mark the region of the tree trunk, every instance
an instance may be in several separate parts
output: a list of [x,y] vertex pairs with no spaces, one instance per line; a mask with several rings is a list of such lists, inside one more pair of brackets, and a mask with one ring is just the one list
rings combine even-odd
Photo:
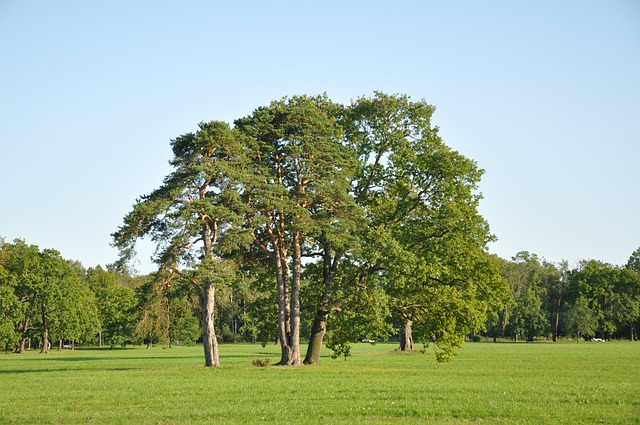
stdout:
[[304,364],[319,364],[320,355],[323,339],[326,333],[326,323],[329,313],[328,311],[318,310],[314,319],[311,330],[311,334],[306,355],[304,360]]
[[49,329],[45,328],[43,334],[43,338],[41,350],[40,352],[43,353],[48,353],[49,351],[49,339],[48,330]]
[[400,338],[400,347],[401,351],[411,351],[415,348],[413,346],[412,331],[412,320],[406,320],[403,328],[401,328],[399,336]]
[[559,295],[558,300],[556,306],[555,313],[554,328],[553,337],[553,341],[556,342],[558,337],[559,331],[559,320],[560,314],[561,298]]
[[48,319],[47,315],[43,310],[42,316],[43,330],[44,328],[43,335],[43,339],[42,344],[41,353],[48,353],[50,348],[49,337]]
[[59,339],[58,346],[58,351],[62,351],[63,349],[63,340],[61,339]]
[[20,341],[19,345],[15,348],[15,353],[19,353],[21,354],[25,352],[25,345],[28,337],[27,332],[29,328],[29,324],[28,319],[24,319],[18,323],[17,330],[20,334]]
[[336,274],[337,268],[341,260],[342,254],[338,252],[332,259],[330,247],[325,245],[323,257],[323,291],[312,326],[304,364],[318,364],[320,360],[320,354],[323,341],[326,331],[326,325],[330,311],[329,307],[330,301],[330,290],[333,284]]
[[291,291],[290,302],[291,333],[290,337],[291,351],[290,365],[301,365],[300,340],[300,298],[301,264],[301,234],[295,231],[293,239],[293,250],[292,254],[293,266]]
[[219,360],[218,343],[215,332],[214,325],[215,288],[213,284],[209,283],[205,283],[200,296],[200,301],[202,312],[203,344],[205,359],[205,367],[219,367]]
[[290,327],[290,306],[288,302],[288,297],[287,284],[288,276],[281,257],[282,253],[277,246],[272,255],[272,257],[276,271],[276,278],[278,294],[278,339],[281,349],[281,359],[278,365],[289,365],[292,357],[292,352],[289,341]]

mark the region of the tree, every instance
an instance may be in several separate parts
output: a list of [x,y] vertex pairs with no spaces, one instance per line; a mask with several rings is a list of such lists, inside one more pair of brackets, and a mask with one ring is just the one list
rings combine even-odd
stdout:
[[512,325],[516,334],[524,335],[527,342],[532,341],[534,337],[543,334],[547,328],[547,319],[542,308],[542,301],[533,288],[527,288],[519,297],[513,309],[512,316]]
[[20,301],[14,292],[15,280],[10,277],[9,272],[2,266],[2,259],[0,256],[0,350],[9,350],[15,347],[19,340],[19,335],[16,330],[17,325],[21,314],[21,305]]
[[547,263],[547,269],[541,284],[546,290],[546,295],[543,308],[545,309],[550,319],[553,342],[557,341],[560,334],[560,320],[566,304],[567,293],[569,288],[569,267],[567,261],[563,261],[556,267]]
[[48,352],[51,338],[68,339],[75,341],[89,337],[97,327],[97,317],[93,295],[82,279],[81,274],[70,262],[61,257],[58,251],[51,249],[40,250],[36,245],[28,245],[23,241],[18,239],[12,244],[1,244],[0,251],[0,338],[6,344],[15,343],[16,352],[24,352],[27,339],[33,334],[39,339],[42,353]]
[[136,311],[139,317],[134,332],[135,336],[141,341],[146,343],[148,348],[157,342],[170,346],[171,315],[168,298],[165,293],[170,289],[163,284],[157,285],[154,280],[150,280],[136,289],[137,306]]
[[246,197],[249,210],[246,216],[254,243],[269,259],[272,265],[277,288],[278,310],[278,336],[281,349],[281,359],[279,363],[283,365],[301,365],[300,342],[300,293],[302,270],[302,258],[305,252],[315,247],[324,232],[330,232],[330,224],[340,211],[350,206],[348,192],[352,153],[340,142],[341,130],[336,121],[337,106],[328,100],[326,96],[309,97],[305,96],[295,96],[255,110],[251,116],[237,120],[235,124],[243,133],[254,140],[257,150],[253,156],[255,170],[259,178]]
[[61,301],[63,298],[63,287],[66,280],[72,272],[67,263],[58,252],[52,249],[46,249],[40,253],[41,269],[41,274],[33,302],[39,314],[41,334],[41,353],[47,353],[50,346],[50,335],[53,322],[57,319],[56,312],[60,315],[65,311]]
[[[504,285],[486,251],[486,245],[492,238],[487,224],[477,211],[480,195],[475,191],[482,172],[473,162],[446,146],[430,123],[434,108],[423,101],[413,102],[406,96],[392,96],[377,92],[373,98],[360,98],[345,111],[346,142],[357,156],[358,164],[351,182],[351,195],[363,214],[362,218],[353,213],[339,221],[345,229],[357,228],[352,233],[356,238],[336,240],[322,247],[324,287],[317,310],[316,321],[322,323],[331,311],[353,300],[357,288],[384,288],[395,314],[400,317],[406,336],[412,323],[419,331],[414,334],[424,343],[435,341],[442,350],[439,355],[442,360],[448,358],[467,332],[481,327],[488,308],[501,300]],[[335,330],[330,345],[343,347],[363,332],[362,328],[352,327],[353,333]],[[381,323],[388,309],[377,308],[374,302],[369,310],[369,324]],[[309,363],[317,362],[319,338],[311,338],[307,359]],[[343,266],[352,268],[352,272],[342,272],[338,269],[345,254],[351,261],[342,261]],[[376,326],[382,337],[386,331],[384,326]],[[336,334],[341,335],[343,341],[335,341]],[[313,329],[324,329],[314,323]],[[360,302],[364,302],[372,297],[363,297]],[[374,320],[374,311],[381,315]],[[349,295],[341,300],[340,293]]]
[[133,337],[134,317],[133,312],[136,302],[133,290],[122,285],[119,280],[119,276],[116,272],[105,270],[99,267],[87,269],[87,283],[95,295],[99,324],[98,346],[102,347],[105,342],[113,348],[124,344]]
[[58,258],[58,286],[60,297],[53,302],[49,320],[52,340],[58,340],[59,344],[58,350],[63,350],[63,340],[70,340],[73,348],[76,342],[82,342],[93,340],[100,328],[95,296],[89,287],[85,279],[84,269],[79,265]]
[[640,248],[636,250],[635,250],[630,257],[626,265],[626,268],[633,270],[639,273],[640,273]]
[[169,163],[175,168],[159,188],[138,200],[131,211],[124,219],[124,223],[114,235],[114,245],[120,249],[122,261],[130,259],[134,253],[136,240],[148,235],[157,245],[155,261],[159,266],[159,275],[163,276],[168,286],[176,275],[189,284],[198,297],[202,313],[203,343],[206,367],[219,366],[218,343],[214,326],[215,290],[217,285],[227,284],[233,277],[235,266],[223,256],[244,243],[238,224],[242,218],[241,195],[247,184],[246,180],[252,173],[246,160],[246,147],[239,132],[229,128],[227,123],[213,121],[208,123],[200,123],[198,132],[184,134],[171,141],[173,158]]
[[624,301],[622,302],[624,314],[623,321],[626,321],[629,327],[629,336],[631,341],[638,340],[638,327],[640,327],[640,249],[636,249],[631,255],[624,269],[623,278],[624,283],[621,289],[622,297]]
[[550,265],[536,255],[523,251],[515,255],[505,268],[505,274],[509,284],[511,295],[511,303],[505,307],[504,316],[506,331],[510,332],[513,339],[517,341],[518,335],[523,335],[527,341],[532,341],[534,337],[545,334],[548,322],[543,305],[542,299],[546,296],[546,288],[542,287],[542,282],[548,271]]
[[637,326],[640,321],[640,274],[634,270],[626,267],[619,270],[617,281],[613,284],[615,285],[612,303],[613,320],[617,330],[628,329],[627,335],[632,342],[637,338]]
[[575,335],[577,344],[579,343],[581,335],[594,335],[598,327],[598,321],[596,315],[590,307],[588,300],[584,297],[580,295],[569,308],[566,313],[565,322],[567,329]]
[[[13,297],[7,298],[7,304],[13,305],[12,313],[12,319],[15,324],[15,330],[19,337],[19,341],[15,348],[16,353],[23,353],[30,332],[34,327],[38,317],[38,311],[35,307],[34,301],[39,291],[42,276],[40,250],[36,245],[27,245],[23,240],[17,239],[11,244],[7,243],[3,245],[3,264],[6,271],[5,280],[8,284],[5,288],[13,287]],[[6,289],[7,296],[11,290]],[[19,304],[15,304],[16,299]]]
[[175,340],[188,345],[192,345],[201,333],[197,319],[200,315],[198,311],[198,302],[192,300],[193,293],[187,285],[180,281],[170,286],[152,276],[148,277],[147,281],[136,288],[138,322],[135,329],[135,335],[141,341],[146,342],[148,347],[156,343],[160,343],[170,348]]
[[619,279],[620,269],[610,264],[594,260],[582,262],[577,269],[572,272],[571,277],[571,289],[574,301],[581,296],[588,300],[590,309],[592,310],[598,320],[598,328],[602,338],[608,337],[616,330],[614,306],[614,302],[616,298],[615,289],[615,284]]

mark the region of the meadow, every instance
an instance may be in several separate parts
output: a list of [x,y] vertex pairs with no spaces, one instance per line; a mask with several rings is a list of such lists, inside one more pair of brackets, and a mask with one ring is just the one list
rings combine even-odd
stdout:
[[88,349],[48,353],[0,354],[0,424],[115,424],[119,423],[158,424],[242,423],[247,424],[292,423],[328,424],[339,423],[428,423],[573,424],[640,424],[640,343],[620,342],[592,343],[467,343],[450,364],[436,364],[432,352],[400,353],[392,343],[355,344],[349,360],[331,359],[326,352],[320,365],[299,367],[255,367],[252,360],[269,358],[275,363],[279,357],[279,347],[244,344],[220,345],[222,367],[215,369],[203,368],[202,347]]

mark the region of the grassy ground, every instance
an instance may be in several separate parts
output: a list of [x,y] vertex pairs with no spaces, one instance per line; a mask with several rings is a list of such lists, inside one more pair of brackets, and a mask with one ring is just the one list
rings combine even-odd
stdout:
[[204,369],[201,347],[137,348],[114,350],[82,350],[37,354],[0,354],[0,423],[87,424],[132,423],[138,424],[261,423],[404,423],[500,423],[591,424],[640,423],[640,343],[607,342],[578,344],[468,343],[451,364],[437,365],[431,353],[398,353],[393,344],[356,344],[348,362],[323,357],[321,365],[310,367],[254,367],[251,363],[254,358],[279,358],[276,346],[244,345],[224,345],[220,348],[222,368]]

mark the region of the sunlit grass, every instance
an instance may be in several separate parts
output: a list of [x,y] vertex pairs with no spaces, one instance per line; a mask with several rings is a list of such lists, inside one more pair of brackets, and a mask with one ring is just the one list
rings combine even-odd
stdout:
[[450,364],[438,365],[430,353],[398,353],[393,344],[355,344],[350,360],[334,360],[325,355],[320,365],[308,367],[256,367],[251,364],[255,358],[271,358],[274,364],[279,358],[279,347],[242,344],[220,346],[222,368],[204,369],[201,347],[135,348],[117,350],[85,350],[17,355],[0,353],[0,423],[91,424],[124,423],[149,424],[188,423],[446,423],[638,423],[640,416],[640,343],[600,343],[570,344],[539,343],[535,344],[469,343]]

